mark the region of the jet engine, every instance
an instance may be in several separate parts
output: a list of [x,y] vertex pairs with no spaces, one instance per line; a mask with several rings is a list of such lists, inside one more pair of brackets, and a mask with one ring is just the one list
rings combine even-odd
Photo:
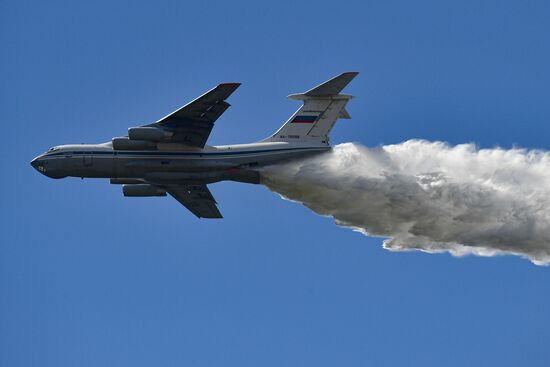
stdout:
[[122,186],[123,191],[123,195],[127,197],[141,197],[162,196],[167,196],[166,191],[156,186],[151,185],[147,184],[126,184]]
[[128,129],[128,136],[130,140],[142,140],[159,142],[169,138],[174,134],[161,128],[153,127],[133,127]]

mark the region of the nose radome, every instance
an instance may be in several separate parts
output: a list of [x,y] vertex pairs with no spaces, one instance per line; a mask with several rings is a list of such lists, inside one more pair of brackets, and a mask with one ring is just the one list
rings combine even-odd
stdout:
[[37,167],[39,163],[39,158],[37,157],[38,158],[34,158],[30,163],[33,168],[37,169]]

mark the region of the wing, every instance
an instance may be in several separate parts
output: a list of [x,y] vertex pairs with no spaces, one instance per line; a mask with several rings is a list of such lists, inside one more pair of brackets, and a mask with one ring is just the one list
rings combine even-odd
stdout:
[[204,147],[212,129],[215,121],[221,116],[230,105],[230,104],[224,101],[240,86],[240,83],[222,83],[191,102],[153,124],[148,126],[159,125],[164,128],[167,128],[174,133],[170,141],[198,147]]
[[172,186],[167,186],[166,191],[173,197],[199,218],[223,218],[217,207],[216,202],[206,185],[174,185]]

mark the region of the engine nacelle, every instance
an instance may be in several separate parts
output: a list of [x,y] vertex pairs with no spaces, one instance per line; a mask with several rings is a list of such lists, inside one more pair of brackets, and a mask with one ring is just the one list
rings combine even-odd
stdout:
[[162,196],[167,196],[166,191],[158,187],[152,185],[146,184],[126,184],[122,186],[123,192],[124,197],[141,197]]
[[133,127],[128,129],[128,135],[129,139],[134,140],[142,140],[159,142],[171,137],[173,134],[161,128],[153,127]]
[[125,137],[118,137],[112,139],[113,150],[147,150],[156,148],[156,143],[151,141],[139,140],[131,140]]

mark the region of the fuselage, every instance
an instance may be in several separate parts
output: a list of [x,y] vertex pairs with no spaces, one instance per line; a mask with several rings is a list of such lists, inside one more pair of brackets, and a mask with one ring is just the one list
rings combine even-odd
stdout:
[[358,72],[347,72],[339,75],[303,93],[289,95],[290,99],[302,101],[302,106],[288,118],[280,128],[264,140],[248,144],[210,146],[206,144],[216,121],[231,105],[225,100],[239,87],[240,83],[222,83],[157,121],[147,124],[128,128],[128,135],[113,137],[110,142],[98,144],[63,145],[54,147],[31,161],[31,165],[42,174],[51,178],[77,177],[86,178],[109,178],[111,184],[122,185],[122,192],[125,197],[140,197],[171,196],[199,218],[223,218],[208,184],[226,180],[255,184],[262,183],[262,167],[322,153],[331,149],[328,143],[330,131],[339,118],[350,119],[345,107],[352,96],[339,93],[356,76]]
[[207,146],[203,148],[177,147],[176,149],[172,146],[165,150],[115,150],[110,142],[101,144],[62,145],[52,148],[32,161],[31,165],[44,175],[53,178],[75,177],[90,178],[135,179],[162,184],[175,183],[204,184],[226,180],[254,183],[259,183],[259,174],[257,169],[263,166],[319,153],[331,149],[327,144],[293,144],[286,142],[265,142],[246,144],[215,146]]

